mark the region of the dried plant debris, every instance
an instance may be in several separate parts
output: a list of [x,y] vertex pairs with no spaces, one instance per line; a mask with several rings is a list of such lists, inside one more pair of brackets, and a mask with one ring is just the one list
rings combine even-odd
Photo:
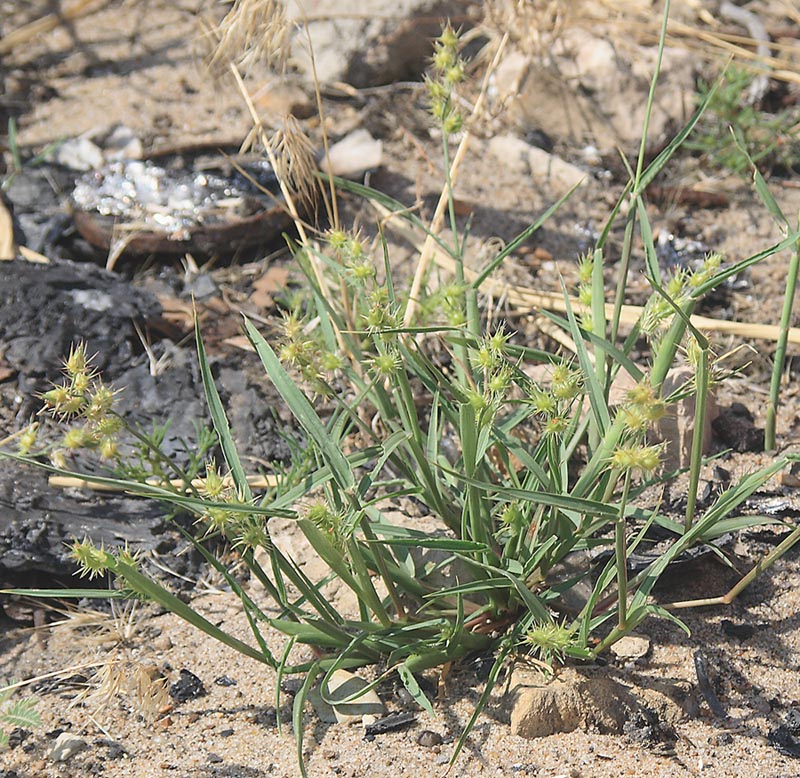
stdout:
[[233,65],[246,72],[258,66],[266,66],[281,71],[285,69],[290,50],[291,25],[287,19],[283,3],[278,0],[236,0],[216,31],[217,43],[209,64],[212,72],[219,72]]

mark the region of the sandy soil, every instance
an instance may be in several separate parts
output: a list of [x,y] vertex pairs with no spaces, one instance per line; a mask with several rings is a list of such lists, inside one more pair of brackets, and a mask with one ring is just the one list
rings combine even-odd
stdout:
[[[642,631],[653,639],[650,654],[629,665],[612,660],[606,672],[631,689],[668,689],[663,712],[678,734],[671,753],[664,753],[663,742],[643,743],[634,736],[575,731],[528,742],[509,733],[509,699],[498,696],[478,723],[450,776],[682,776],[712,774],[774,778],[797,775],[799,762],[775,748],[768,738],[800,702],[799,559],[792,551],[730,606],[687,612],[691,638],[669,623],[648,622]],[[290,706],[285,702],[283,732],[274,725],[275,674],[199,635],[170,615],[141,610],[133,633],[119,646],[110,637],[97,647],[75,626],[31,633],[10,620],[0,625],[0,678],[26,678],[91,663],[123,662],[174,682],[185,668],[202,680],[207,696],[163,707],[153,719],[141,716],[128,696],[115,697],[103,711],[94,699],[74,704],[80,690],[96,688],[87,669],[74,685],[63,680],[35,691],[44,725],[0,756],[1,774],[47,778],[54,776],[222,776],[248,778],[297,775]],[[197,57],[203,46],[199,16],[211,12],[202,3],[114,2],[101,11],[56,28],[10,54],[3,63],[7,99],[4,105],[16,114],[24,150],[122,123],[134,130],[148,147],[191,140],[243,138],[250,125],[239,94],[208,79]],[[486,668],[469,662],[442,678],[431,672],[426,678],[436,699],[436,718],[421,711],[410,726],[366,740],[362,727],[324,724],[309,707],[304,715],[305,755],[309,776],[419,776],[445,773],[452,748],[482,691]],[[349,101],[328,101],[330,129],[335,136],[362,125],[384,141],[384,164],[369,182],[406,202],[418,202],[428,218],[442,177],[436,139],[430,136],[418,91],[385,88]],[[558,195],[548,183],[489,153],[490,136],[516,128],[500,116],[484,127],[458,185],[459,201],[474,214],[474,245],[494,235],[513,236]],[[617,188],[598,175],[503,269],[509,281],[553,289],[574,278],[574,261],[617,197]],[[716,181],[727,203],[715,209],[673,204],[652,207],[653,226],[699,240],[736,261],[780,240],[780,231],[741,179]],[[783,293],[785,254],[754,268],[747,289],[732,294],[725,315],[742,321],[777,322]],[[724,593],[737,578],[718,564],[706,560],[677,572],[659,592],[666,601]],[[727,385],[719,402],[743,401],[761,423],[772,345],[756,341],[749,370]],[[193,603],[210,618],[244,638],[249,632],[234,598],[223,592],[199,593]],[[797,443],[800,410],[791,363],[778,433],[783,446]],[[728,716],[715,715],[700,690],[693,657],[699,648],[707,654],[715,690]],[[72,732],[90,745],[64,764],[53,763],[47,752],[60,731]],[[47,2],[26,4],[23,10],[9,0],[0,4],[3,33],[48,10]],[[744,567],[774,546],[774,534],[743,537],[736,552]],[[788,215],[800,211],[800,191],[791,181],[774,180],[774,194]],[[272,77],[257,73],[255,91],[264,110],[277,109],[268,89]],[[403,710],[404,697],[390,683],[379,690],[389,710]],[[785,19],[778,2],[756,4],[776,26]],[[556,137],[556,150],[571,161],[580,161],[581,150]],[[722,625],[724,620],[754,628],[748,638],[732,637]],[[25,623],[33,618],[30,606],[13,604],[6,611]],[[406,243],[392,240],[398,267],[412,254]],[[348,201],[345,207],[367,225],[374,217]],[[723,353],[741,342],[722,336],[716,346]],[[754,467],[754,460],[732,458],[726,467]],[[674,185],[692,174],[678,168],[669,174]],[[284,640],[270,633],[270,647],[279,654]],[[787,500],[795,496],[774,484]],[[442,737],[421,736],[426,729]]]

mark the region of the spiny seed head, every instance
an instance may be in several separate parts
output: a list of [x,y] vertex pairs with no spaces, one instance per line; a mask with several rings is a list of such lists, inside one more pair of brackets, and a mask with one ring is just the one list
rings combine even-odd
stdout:
[[209,532],[216,531],[225,532],[236,519],[236,514],[223,508],[209,507],[206,511],[202,518],[208,525]]
[[566,626],[553,623],[544,623],[533,626],[526,634],[524,640],[535,649],[543,657],[548,661],[554,658],[562,658],[564,653],[573,645],[574,639],[571,630]]
[[71,555],[79,567],[79,576],[88,577],[90,580],[114,568],[115,558],[102,547],[98,548],[88,537],[81,541],[75,541],[71,547]]
[[444,46],[437,46],[432,59],[432,65],[434,69],[440,73],[444,73],[455,65],[457,61],[457,55],[454,47]]
[[592,304],[592,290],[590,286],[581,286],[578,291],[578,299],[581,305],[588,307]]
[[562,384],[567,383],[570,379],[570,370],[566,364],[560,363],[553,368],[551,380],[553,384]]
[[320,367],[326,372],[331,373],[341,369],[344,365],[344,361],[342,357],[334,352],[326,351],[320,356]]
[[130,567],[136,568],[138,569],[140,562],[140,555],[138,551],[131,551],[127,543],[122,547],[115,550],[114,556],[117,561]]
[[704,357],[703,350],[694,338],[690,338],[685,348],[685,352],[688,363],[694,368],[697,369]]
[[685,271],[679,270],[668,281],[666,289],[668,296],[674,300],[677,300],[683,296],[685,291],[686,281],[687,281]]
[[88,418],[98,421],[109,414],[112,409],[114,400],[114,392],[102,382],[97,382],[93,388],[88,399],[88,406],[86,412]]
[[64,363],[64,372],[71,378],[86,373],[89,365],[89,360],[86,355],[86,345],[83,341],[71,347],[70,352]]
[[620,417],[626,429],[631,432],[644,432],[648,427],[650,422],[642,406],[635,405],[632,405],[621,408],[620,413]]
[[425,83],[429,98],[432,106],[434,103],[443,104],[447,102],[449,95],[449,90],[442,82],[432,79],[426,76]]
[[89,387],[91,381],[91,377],[87,373],[83,372],[74,375],[71,380],[71,389],[74,395],[83,396]]
[[348,256],[351,262],[355,262],[363,258],[365,254],[365,247],[363,241],[357,238],[352,238],[347,243],[345,247],[345,252]]
[[463,129],[464,118],[459,112],[453,111],[446,116],[442,121],[442,129],[444,134],[449,135],[458,133]]
[[319,527],[331,525],[335,515],[325,501],[316,501],[307,507],[306,512],[306,517]]
[[632,389],[627,392],[627,401],[631,404],[642,406],[647,406],[656,400],[655,392],[651,384],[647,382],[643,382],[638,384]]
[[47,407],[57,413],[65,402],[71,398],[71,393],[69,387],[64,385],[55,385],[52,389],[42,394],[41,397]]
[[376,374],[382,377],[386,378],[395,374],[401,365],[399,354],[387,353],[377,355],[373,358],[372,363],[373,368]]
[[504,395],[511,384],[511,370],[505,365],[490,376],[486,384],[489,391],[496,395]]
[[487,408],[490,403],[488,398],[481,392],[471,389],[467,391],[467,401],[472,407],[475,412],[479,413]]
[[375,268],[367,261],[362,261],[351,264],[350,271],[354,280],[359,284],[363,284],[375,277],[376,273]]
[[456,58],[452,65],[444,72],[443,77],[445,84],[451,87],[454,87],[463,82],[466,77],[465,64],[460,58]]
[[65,449],[73,451],[85,448],[93,447],[96,442],[91,432],[84,427],[72,427],[63,436],[62,444]]
[[510,527],[515,527],[519,526],[523,523],[524,519],[522,512],[516,503],[508,503],[502,510],[499,517],[499,521],[503,524]]
[[338,229],[331,229],[327,235],[327,240],[329,244],[334,250],[339,251],[343,250],[349,238],[348,234],[344,230]]
[[436,40],[436,43],[442,47],[452,49],[457,48],[459,41],[459,32],[454,29],[448,21],[444,26],[440,35]]
[[225,488],[224,479],[213,463],[206,463],[206,476],[200,489],[200,493],[212,499],[219,500],[224,496]]
[[487,345],[482,345],[477,351],[475,356],[478,367],[487,370],[492,369],[496,363],[496,356]]
[[569,421],[566,417],[555,415],[547,419],[544,426],[543,433],[549,436],[557,436],[563,434],[568,427]]
[[293,341],[299,338],[302,334],[304,326],[303,322],[300,320],[296,314],[290,314],[283,319],[282,326],[283,334],[286,340]]
[[531,392],[531,403],[536,413],[542,414],[546,416],[551,416],[557,411],[557,402],[553,395],[540,389],[536,388]]
[[653,472],[660,466],[663,449],[661,445],[648,446],[637,444],[619,446],[611,456],[611,464],[613,468],[624,472],[637,471],[647,475]]
[[579,272],[579,283],[582,285],[590,285],[592,281],[594,262],[592,256],[586,255],[581,259],[578,270]]
[[105,460],[109,460],[116,459],[119,454],[118,445],[115,439],[111,437],[103,437],[100,442],[99,451],[101,458]]
[[238,531],[238,536],[233,545],[248,550],[253,550],[269,546],[269,536],[263,521],[256,518],[249,518],[241,524]]
[[18,453],[23,456],[29,454],[36,442],[38,430],[38,423],[31,423],[19,437],[17,441]]
[[114,415],[107,415],[95,421],[93,419],[95,432],[102,437],[113,437],[117,435],[123,427],[123,423],[121,419]]
[[507,344],[510,337],[510,334],[498,330],[489,337],[486,342],[489,350],[498,355],[501,355],[505,353]]
[[580,394],[581,386],[580,374],[567,370],[566,375],[562,378],[559,373],[559,380],[554,376],[552,383],[552,393],[557,400],[569,400]]

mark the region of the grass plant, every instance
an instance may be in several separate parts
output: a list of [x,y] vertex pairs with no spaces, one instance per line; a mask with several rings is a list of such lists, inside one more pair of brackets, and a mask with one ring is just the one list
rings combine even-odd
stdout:
[[795,172],[800,164],[800,113],[795,109],[787,108],[775,113],[769,113],[748,101],[747,92],[755,76],[751,71],[731,64],[726,70],[716,88],[712,83],[700,80],[697,99],[702,103],[710,96],[707,109],[697,132],[685,145],[688,149],[701,153],[709,166],[741,175],[747,173],[754,162],[763,171],[776,168]]
[[[309,294],[287,311],[276,339],[245,318],[244,329],[272,384],[293,414],[306,444],[295,469],[258,495],[237,452],[198,328],[197,355],[222,465],[209,461],[202,476],[162,456],[155,438],[131,429],[150,467],[126,468],[117,442],[127,426],[114,410],[114,393],[94,371],[84,347],[76,345],[64,365],[64,381],[43,396],[46,408],[66,429],[58,442],[38,444],[34,426],[17,436],[18,451],[2,455],[62,475],[71,475],[69,451],[91,449],[111,463],[108,475],[81,474],[88,482],[115,486],[195,516],[199,530],[185,536],[240,600],[253,637],[246,642],[214,624],[177,596],[128,549],[99,548],[89,539],[76,539],[72,553],[84,576],[112,575],[123,593],[156,602],[220,642],[278,672],[306,674],[294,704],[294,729],[302,755],[303,707],[312,686],[338,669],[377,663],[381,677],[394,671],[420,706],[433,710],[414,675],[478,652],[495,652],[486,690],[453,755],[454,760],[509,656],[528,653],[542,662],[591,661],[649,617],[669,619],[685,629],[673,611],[693,603],[660,604],[652,593],[661,575],[685,550],[732,531],[775,520],[739,514],[741,504],[793,458],[787,454],[737,481],[701,511],[694,500],[703,464],[700,431],[695,433],[689,472],[690,500],[683,521],[666,514],[644,490],[662,483],[663,444],[653,441],[652,428],[682,396],[694,395],[700,425],[715,367],[709,340],[690,320],[698,301],[726,279],[796,243],[799,234],[787,229],[783,241],[730,266],[713,254],[698,268],[665,275],[659,269],[643,191],[688,138],[716,93],[712,87],[690,122],[648,166],[643,142],[628,184],[589,255],[582,259],[577,304],[564,288],[563,315],[545,314],[575,346],[572,354],[542,352],[521,343],[505,325],[488,326],[478,303],[480,291],[511,252],[541,226],[566,196],[482,266],[473,267],[454,207],[451,173],[441,192],[450,234],[429,227],[400,203],[366,186],[335,180],[335,187],[362,195],[425,238],[424,260],[441,255],[454,272],[430,284],[436,265],[417,273],[409,291],[393,270],[390,247],[380,230],[374,240],[336,225],[313,240],[303,228],[300,245],[291,245]],[[463,78],[458,35],[448,25],[436,42],[429,85],[432,114],[441,131],[445,170],[451,170],[451,143],[463,124],[455,94]],[[315,581],[273,541],[269,519],[291,518],[331,572]],[[622,305],[638,233],[653,294],[633,326],[622,323]],[[607,238],[619,218],[625,221],[625,239],[613,306],[606,303]],[[392,506],[411,496],[439,523],[435,533],[393,519]],[[672,539],[657,559],[634,576],[628,568],[630,554],[651,543],[654,527]],[[356,596],[358,612],[341,614],[327,602],[322,589],[333,575]],[[582,552],[611,551],[605,560],[564,581],[560,565]],[[663,388],[670,369],[683,361],[694,368],[695,378],[669,396]],[[742,578],[742,587],[789,549],[800,531]],[[584,580],[592,591],[579,608],[569,606],[563,593]],[[275,656],[264,639],[266,629],[277,629],[288,637],[288,649]],[[612,383],[625,374],[634,387],[612,405]],[[632,354],[643,338],[649,345],[650,363],[635,363]],[[547,364],[548,379],[530,379],[526,366]],[[219,540],[235,551],[235,563],[217,552]],[[429,565],[417,551],[436,552],[439,561]],[[444,586],[438,574],[458,568]],[[250,584],[241,583],[240,566],[247,568]]]

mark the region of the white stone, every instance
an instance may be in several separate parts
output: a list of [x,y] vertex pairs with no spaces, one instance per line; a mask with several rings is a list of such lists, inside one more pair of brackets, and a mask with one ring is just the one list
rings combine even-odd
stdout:
[[334,672],[329,680],[326,697],[332,704],[333,711],[337,722],[341,724],[363,723],[367,724],[372,723],[386,712],[383,703],[374,689],[368,690],[349,703],[345,701],[367,687],[369,683],[360,677],[343,669],[339,669]]
[[383,143],[373,138],[367,130],[362,128],[352,132],[329,148],[329,159],[334,176],[357,178],[364,173],[380,166],[382,159]]
[[500,135],[492,138],[488,144],[489,153],[510,170],[518,174],[530,175],[538,186],[545,185],[554,194],[562,194],[574,186],[584,184],[588,174],[578,167],[567,162],[556,155],[531,145],[523,140],[512,135]]
[[68,732],[63,732],[58,737],[48,753],[49,758],[53,761],[58,762],[65,762],[78,753],[87,747],[87,742],[81,738]]

